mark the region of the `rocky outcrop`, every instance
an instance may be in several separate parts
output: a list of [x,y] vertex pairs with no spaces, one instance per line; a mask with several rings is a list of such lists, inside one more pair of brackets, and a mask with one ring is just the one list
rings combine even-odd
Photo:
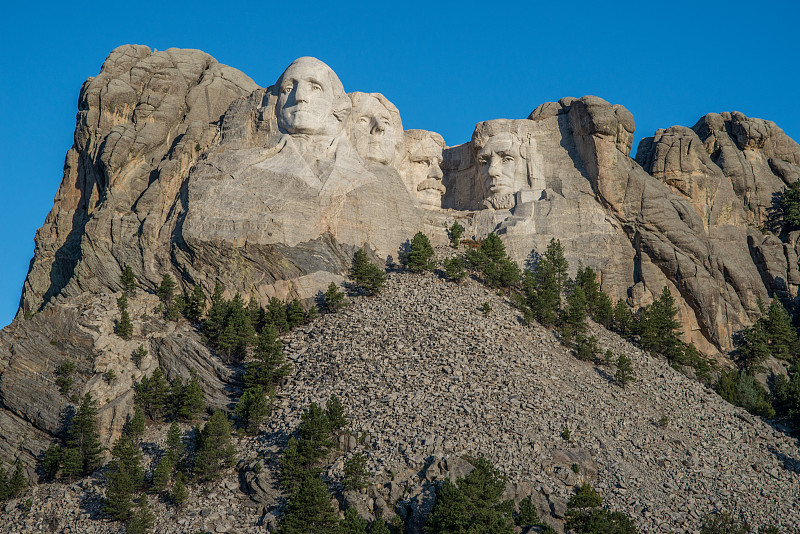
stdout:
[[221,64],[202,51],[172,49],[154,53],[146,46],[126,45],[114,50],[105,61],[98,76],[88,79],[81,88],[74,144],[66,156],[63,179],[55,198],[54,206],[36,237],[35,253],[22,293],[19,315],[36,311],[57,295],[68,296],[119,289],[119,275],[125,263],[132,267],[143,284],[156,285],[169,265],[169,252],[174,223],[166,223],[188,171],[217,136],[220,118],[233,100],[252,91],[257,86],[241,72]]

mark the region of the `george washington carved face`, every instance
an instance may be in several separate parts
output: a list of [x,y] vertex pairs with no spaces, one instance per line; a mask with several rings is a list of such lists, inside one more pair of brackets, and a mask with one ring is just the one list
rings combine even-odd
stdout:
[[289,66],[279,79],[277,84],[278,98],[276,113],[279,128],[286,133],[312,135],[336,135],[343,127],[343,123],[349,113],[350,102],[336,74],[322,61],[309,57],[304,57],[296,60]]

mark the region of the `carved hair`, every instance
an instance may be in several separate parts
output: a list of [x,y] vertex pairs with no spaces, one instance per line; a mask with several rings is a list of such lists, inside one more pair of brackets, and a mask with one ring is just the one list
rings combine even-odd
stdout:
[[404,132],[404,135],[407,140],[418,141],[423,141],[429,138],[442,148],[446,148],[445,142],[442,136],[435,132],[419,129],[409,129]]

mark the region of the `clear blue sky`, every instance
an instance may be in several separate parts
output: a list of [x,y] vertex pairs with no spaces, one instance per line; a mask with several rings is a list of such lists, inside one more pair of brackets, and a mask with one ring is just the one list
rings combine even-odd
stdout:
[[795,1],[547,2],[383,2],[172,2],[14,2],[4,8],[0,34],[0,120],[0,204],[0,327],[12,321],[32,253],[35,230],[43,223],[61,179],[64,156],[71,145],[80,86],[87,77],[96,75],[109,52],[120,44],[137,43],[161,50],[172,47],[203,49],[221,62],[242,70],[261,86],[271,85],[294,58],[310,54],[324,60],[337,72],[347,91],[381,92],[399,107],[405,127],[439,131],[450,146],[469,140],[475,122],[496,118],[524,118],[541,102],[593,94],[627,107],[636,119],[636,139],[675,124],[691,126],[705,113],[738,110],[750,116],[773,120],[795,139],[800,139],[800,108],[794,100],[800,86],[797,26],[800,4]]

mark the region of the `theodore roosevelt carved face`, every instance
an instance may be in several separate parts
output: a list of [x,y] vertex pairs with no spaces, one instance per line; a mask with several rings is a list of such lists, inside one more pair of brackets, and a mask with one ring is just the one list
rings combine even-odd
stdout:
[[277,120],[279,128],[286,133],[320,136],[334,136],[342,129],[351,107],[350,102],[338,77],[326,64],[316,58],[304,57],[296,60],[288,67],[277,82],[278,100],[276,110]]
[[403,174],[410,191],[415,194],[422,206],[426,208],[441,208],[441,199],[446,190],[442,182],[443,173],[441,169],[442,157],[442,152],[445,145],[443,138],[437,133],[423,130],[406,130],[405,135],[405,142],[407,149],[407,160]]
[[399,112],[395,106],[379,93],[371,94],[356,92],[349,94],[353,105],[351,117],[352,122],[351,131],[352,142],[360,156],[364,159],[387,165],[392,164],[402,143],[403,130]]

